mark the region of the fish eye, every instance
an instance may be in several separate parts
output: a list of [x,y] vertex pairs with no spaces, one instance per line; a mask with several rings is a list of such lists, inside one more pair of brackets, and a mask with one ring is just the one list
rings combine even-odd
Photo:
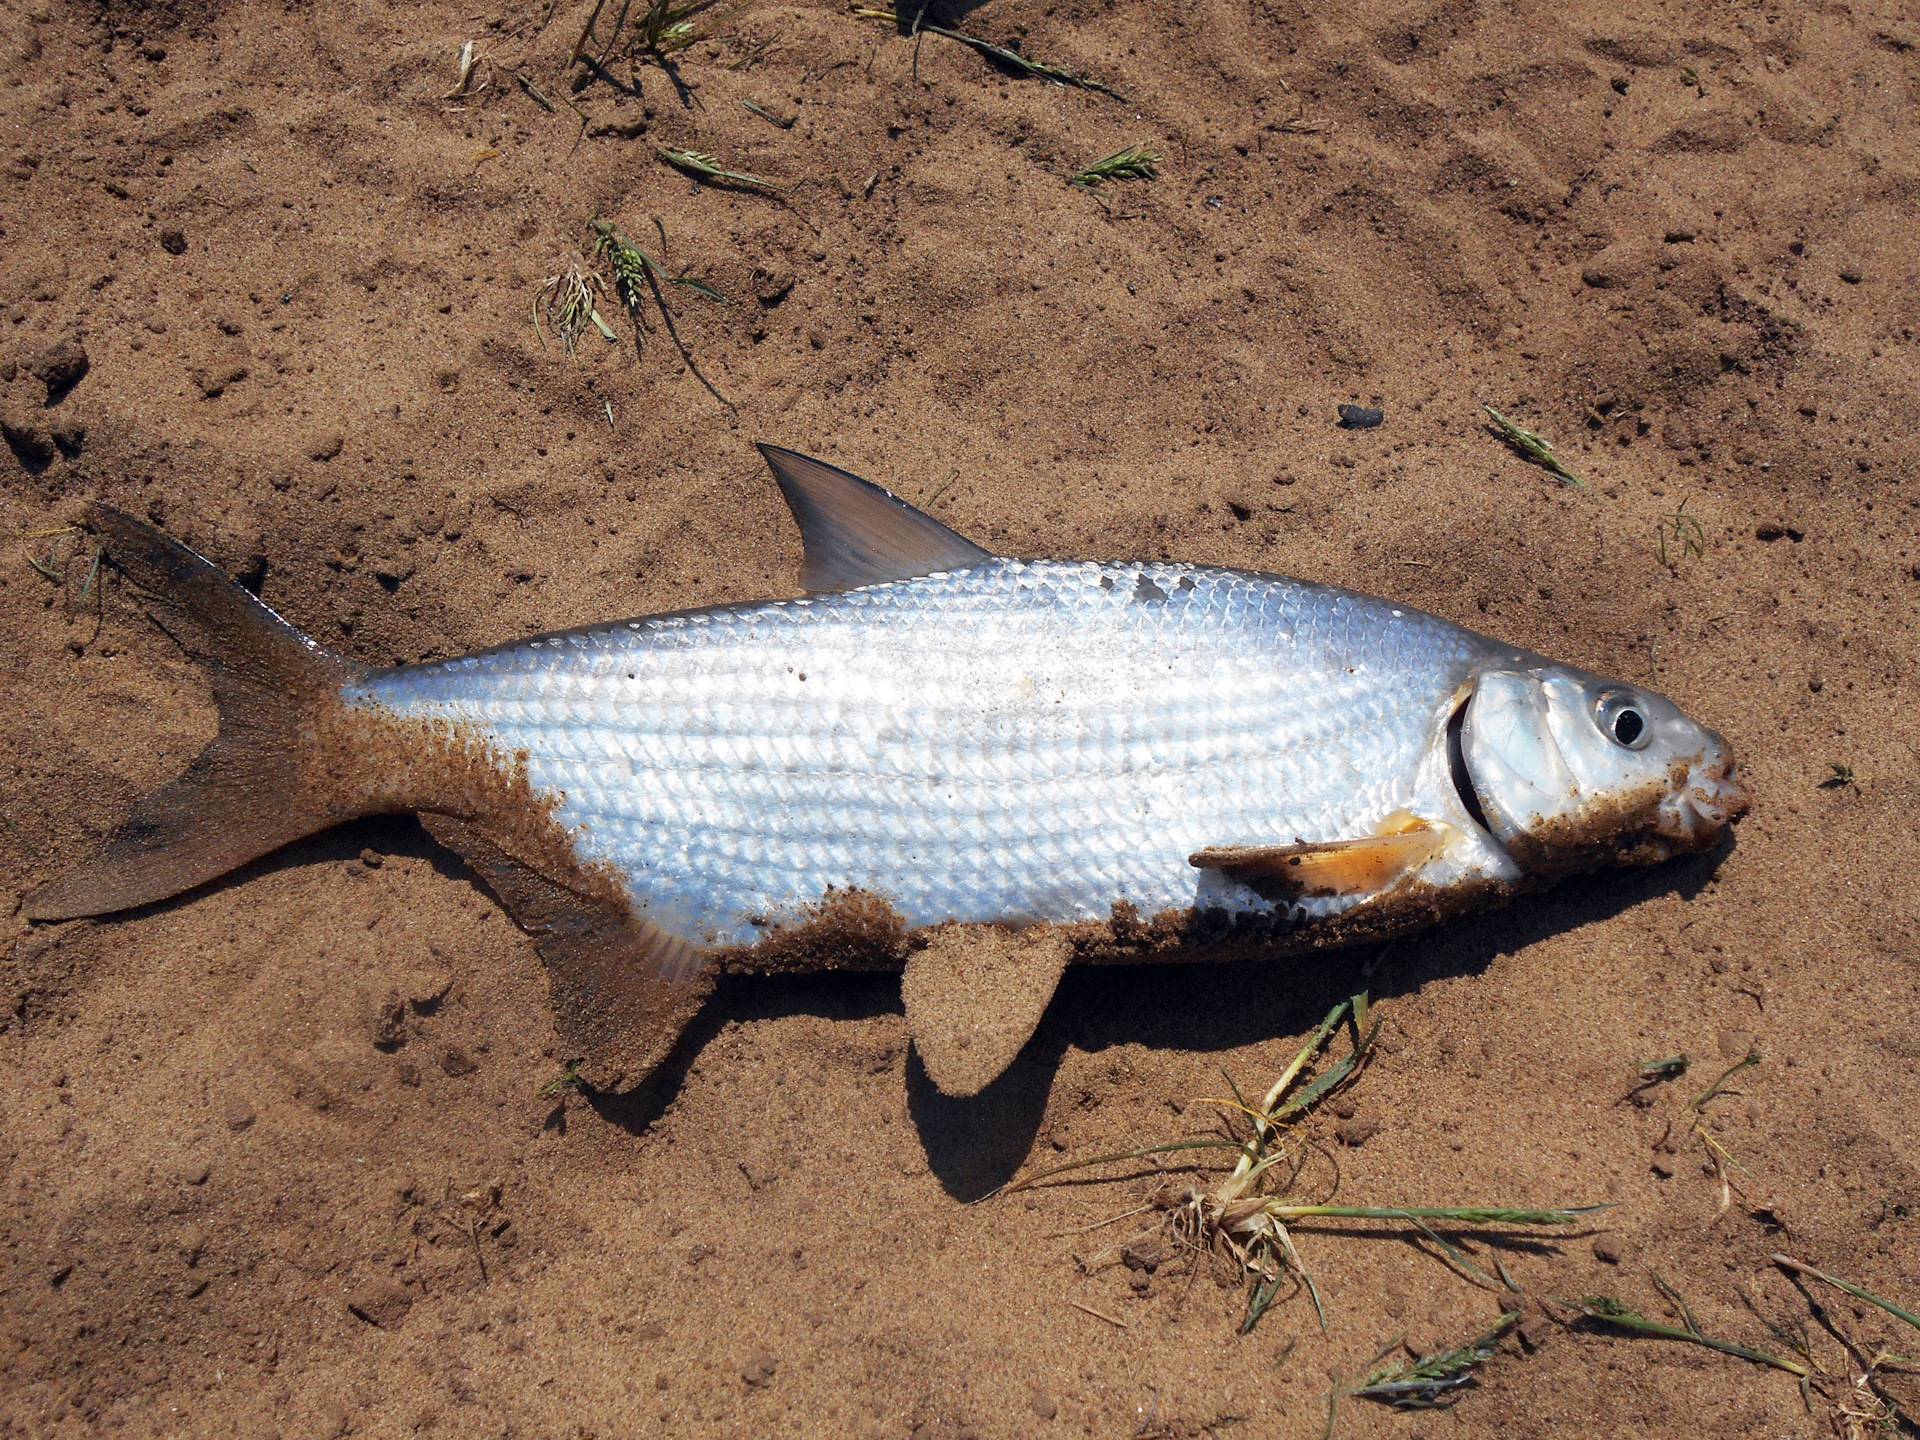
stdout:
[[1645,711],[1632,694],[1621,691],[1614,691],[1601,695],[1596,706],[1596,723],[1614,742],[1624,748],[1635,750],[1644,748],[1650,739],[1650,729]]

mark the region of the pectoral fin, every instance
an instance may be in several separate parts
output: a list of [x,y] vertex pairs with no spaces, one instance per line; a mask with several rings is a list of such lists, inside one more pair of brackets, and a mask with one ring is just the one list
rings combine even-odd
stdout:
[[910,956],[903,975],[902,992],[909,1028],[928,1074],[941,1093],[958,1096],[976,1095],[1008,1068],[1035,1031],[1071,955],[1071,944],[1057,931],[1041,927],[1019,932],[985,926],[951,925],[934,932],[927,946]]
[[458,853],[481,877],[521,927],[531,935],[548,971],[556,1030],[582,1078],[596,1090],[624,1090],[640,1082],[663,1060],[714,985],[702,949],[637,917],[622,897],[593,886],[573,887],[514,855],[478,825],[449,815],[425,813],[420,818],[434,838]]
[[1446,829],[1402,811],[1388,818],[1375,835],[1357,839],[1274,846],[1231,846],[1206,848],[1188,857],[1196,868],[1214,869],[1273,901],[1379,893],[1411,875],[1440,851],[1446,842]]

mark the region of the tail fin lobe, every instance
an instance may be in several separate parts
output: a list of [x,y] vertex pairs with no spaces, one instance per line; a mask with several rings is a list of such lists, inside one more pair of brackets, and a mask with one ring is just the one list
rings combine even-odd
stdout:
[[337,793],[305,763],[314,722],[323,707],[339,703],[341,687],[368,670],[319,646],[196,553],[133,517],[103,505],[93,505],[86,518],[106,547],[107,557],[142,593],[157,623],[208,671],[219,716],[219,734],[180,777],[145,797],[97,856],[35,892],[25,905],[28,919],[47,921],[98,915],[155,902],[193,888],[296,839],[368,811],[362,797]]

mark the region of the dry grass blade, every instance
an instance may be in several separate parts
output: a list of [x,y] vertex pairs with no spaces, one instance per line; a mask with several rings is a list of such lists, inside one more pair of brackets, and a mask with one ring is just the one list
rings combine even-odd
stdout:
[[1776,1252],[1770,1258],[1772,1263],[1791,1273],[1810,1276],[1877,1307],[1920,1331],[1920,1315],[1874,1294],[1860,1286],[1807,1263]]
[[463,45],[459,54],[457,79],[454,87],[442,97],[447,101],[461,99],[486,88],[492,77],[484,79],[477,90],[471,88],[478,61],[475,41],[469,39]]
[[1534,432],[1513,421],[1491,406],[1483,405],[1483,409],[1491,417],[1495,431],[1522,455],[1538,464],[1569,485],[1583,489],[1587,488],[1586,483],[1564,465],[1556,455],[1551,444]]
[[1150,149],[1135,145],[1114,152],[1094,162],[1071,177],[1069,183],[1084,188],[1091,188],[1114,181],[1151,180],[1158,178],[1160,156]]
[[[23,532],[19,536],[23,558],[39,575],[66,590],[66,614],[71,619],[93,599],[94,629],[86,643],[90,644],[104,626],[105,602],[105,585],[102,578],[102,567],[106,557],[105,547],[97,542],[92,544],[86,572],[77,595],[71,588],[69,575],[72,562],[88,549],[89,532],[77,526],[62,525],[43,529]],[[34,553],[30,543],[37,540],[50,541],[44,559]]]
[[1751,1176],[1751,1172],[1738,1162],[1708,1126],[1705,1107],[1716,1099],[1740,1093],[1727,1089],[1727,1083],[1733,1076],[1761,1063],[1761,1055],[1754,1050],[1727,1068],[1703,1091],[1688,1104],[1687,1111],[1689,1117],[1688,1134],[1698,1136],[1708,1153],[1721,1187],[1719,1210],[1724,1211],[1731,1207],[1733,1186],[1729,1170]]
[[557,113],[557,107],[540,89],[530,77],[520,70],[513,70],[511,74],[516,83],[525,94],[548,113]]
[[1460,1391],[1476,1383],[1473,1372],[1495,1354],[1499,1343],[1521,1319],[1521,1312],[1511,1310],[1503,1312],[1491,1328],[1465,1345],[1449,1351],[1399,1359],[1377,1368],[1362,1382],[1347,1392],[1351,1396],[1375,1400],[1402,1409],[1444,1409],[1457,1401]]
[[1683,561],[1705,557],[1706,533],[1702,524],[1697,518],[1687,513],[1686,508],[1691,496],[1681,500],[1674,511],[1660,517],[1656,523],[1659,557],[1662,564],[1677,573]]
[[1582,1316],[1597,1325],[1649,1336],[1694,1344],[1790,1374],[1804,1381],[1812,1374],[1810,1368],[1804,1364],[1746,1346],[1706,1335],[1698,1326],[1685,1303],[1676,1292],[1656,1275],[1653,1281],[1681,1313],[1684,1328],[1649,1319],[1616,1298],[1607,1296],[1587,1296],[1575,1306]]
[[796,122],[797,117],[778,113],[750,99],[743,99],[741,103],[749,112],[782,130],[790,130]]
[[655,154],[662,162],[696,179],[728,185],[737,185],[779,192],[787,187],[779,183],[754,174],[727,169],[713,156],[699,151],[657,148]]
[[1241,1143],[1230,1140],[1204,1137],[1085,1157],[1044,1168],[1010,1182],[981,1198],[987,1200],[1028,1188],[1050,1178],[1095,1166],[1118,1163],[1185,1151],[1215,1149],[1242,1149]]
[[[1036,77],[1055,83],[1121,98],[1117,91],[1104,84],[973,35],[916,20],[915,33],[924,32],[939,35],[967,46],[999,65],[1018,74]],[[876,20],[899,25],[897,10],[857,7],[851,12],[856,18]]]

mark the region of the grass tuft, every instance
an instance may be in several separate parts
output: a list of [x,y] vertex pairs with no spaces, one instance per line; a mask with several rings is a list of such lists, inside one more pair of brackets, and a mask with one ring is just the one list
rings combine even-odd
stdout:
[[1523,456],[1536,463],[1567,484],[1580,489],[1588,488],[1585,482],[1562,463],[1557,456],[1552,445],[1537,434],[1513,421],[1491,406],[1483,405],[1483,409],[1491,418],[1495,432]]
[[1691,496],[1682,499],[1674,511],[1660,517],[1656,523],[1659,557],[1662,564],[1676,573],[1685,561],[1704,557],[1707,542],[1704,527],[1697,518],[1687,513],[1686,507]]
[[1133,145],[1114,152],[1094,162],[1071,177],[1069,184],[1090,189],[1111,181],[1154,180],[1159,176],[1160,155],[1144,146]]
[[633,0],[622,0],[605,39],[598,36],[597,27],[609,0],[596,0],[564,68],[569,71],[584,59],[592,70],[601,71],[612,61],[651,62],[671,71],[671,57],[703,38],[694,18],[714,4],[716,0],[649,0],[636,18]]
[[[715,288],[689,275],[675,275],[649,253],[638,248],[611,222],[596,217],[592,223],[595,235],[594,258],[604,260],[612,272],[615,291],[634,322],[636,350],[646,329],[645,306],[650,297],[668,334],[688,370],[706,390],[730,410],[735,407],[702,373],[676,329],[664,286],[685,288],[714,303],[725,303],[725,296]],[[665,253],[665,228],[656,216],[654,223]]]
[[[1256,1106],[1228,1079],[1232,1097],[1202,1101],[1220,1110],[1224,1134],[1194,1137],[1067,1161],[1016,1179],[996,1194],[1011,1193],[1063,1174],[1091,1167],[1190,1152],[1228,1150],[1236,1154],[1232,1169],[1208,1182],[1164,1193],[1154,1201],[1162,1229],[1188,1254],[1224,1262],[1245,1280],[1248,1296],[1239,1329],[1246,1334],[1279,1299],[1289,1279],[1307,1294],[1325,1331],[1325,1305],[1296,1245],[1292,1229],[1302,1223],[1325,1220],[1389,1221],[1431,1243],[1457,1272],[1496,1291],[1512,1288],[1505,1276],[1490,1275],[1436,1229],[1437,1224],[1483,1229],[1572,1225],[1602,1207],[1559,1207],[1350,1205],[1304,1199],[1293,1192],[1314,1150],[1296,1129],[1318,1106],[1353,1082],[1370,1058],[1380,1028],[1363,993],[1333,1007]],[[1313,1072],[1329,1042],[1344,1023],[1352,1035],[1348,1051],[1317,1074]]]
[[533,324],[544,346],[548,327],[561,341],[567,355],[572,356],[582,335],[590,328],[596,329],[608,343],[617,342],[618,336],[597,307],[598,298],[604,293],[604,283],[598,275],[574,266],[561,273],[547,277],[536,293],[533,304]]

